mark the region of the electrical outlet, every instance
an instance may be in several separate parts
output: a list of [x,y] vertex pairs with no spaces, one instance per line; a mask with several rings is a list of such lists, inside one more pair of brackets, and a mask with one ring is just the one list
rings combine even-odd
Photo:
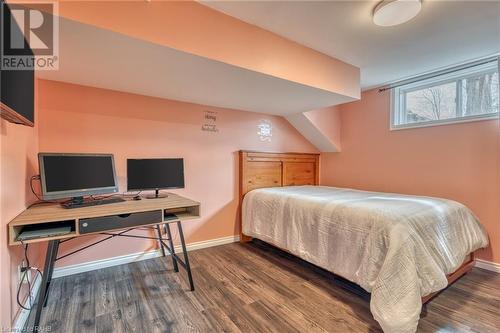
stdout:
[[[18,266],[18,281],[21,282],[21,280],[24,274],[24,269],[28,269],[27,268],[26,262],[23,260]],[[28,284],[28,280],[31,281],[31,272],[29,269],[26,273],[26,276],[23,281],[23,284]]]

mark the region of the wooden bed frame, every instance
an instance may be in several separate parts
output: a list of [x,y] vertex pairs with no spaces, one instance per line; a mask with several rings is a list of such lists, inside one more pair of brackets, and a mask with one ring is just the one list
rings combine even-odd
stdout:
[[[241,205],[244,195],[248,192],[255,189],[269,187],[277,187],[297,185],[319,185],[319,154],[309,153],[280,153],[249,151],[239,151],[240,167],[239,183],[240,187],[240,213],[239,211],[240,242],[250,242],[252,238],[242,233],[241,216]],[[472,269],[475,262],[474,253],[471,253],[457,270],[447,276],[448,282],[448,286]],[[437,292],[421,298],[424,305],[440,292]]]

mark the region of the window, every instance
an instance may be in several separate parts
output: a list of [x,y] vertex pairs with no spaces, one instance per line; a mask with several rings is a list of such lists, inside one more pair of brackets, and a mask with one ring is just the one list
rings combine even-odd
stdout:
[[392,93],[392,106],[391,129],[427,126],[477,120],[489,119],[498,117],[499,111],[499,75],[497,62],[488,63],[421,80],[416,81],[395,87]]

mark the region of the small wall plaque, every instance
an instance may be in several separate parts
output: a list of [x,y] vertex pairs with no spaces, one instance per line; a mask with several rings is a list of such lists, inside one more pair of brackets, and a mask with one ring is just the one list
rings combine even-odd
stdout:
[[271,142],[272,134],[272,123],[268,120],[263,119],[265,120],[261,120],[257,127],[258,127],[259,131],[257,133],[259,136],[261,141],[267,142]]
[[201,128],[202,131],[213,132],[215,133],[220,131],[217,127],[217,112],[211,111],[204,111],[204,117],[203,121],[204,121]]

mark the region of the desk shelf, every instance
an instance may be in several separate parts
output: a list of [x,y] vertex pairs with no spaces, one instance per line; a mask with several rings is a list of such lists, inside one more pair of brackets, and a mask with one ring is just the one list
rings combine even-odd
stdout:
[[40,241],[41,238],[32,239],[21,241],[23,242],[17,240],[18,236],[24,231],[29,230],[51,228],[66,227],[70,227],[71,232],[58,235],[42,237],[44,241],[68,238],[73,237],[77,235],[76,220],[64,220],[62,221],[29,224],[13,225],[9,228],[9,244],[12,245],[28,244]]
[[43,237],[43,239],[41,240],[37,238],[37,239],[24,240],[23,242],[15,240],[15,239],[9,242],[9,245],[18,245],[36,243],[42,241],[47,242],[45,241],[58,240],[74,237],[78,235],[77,234],[76,231],[72,231],[72,232],[64,234],[64,235],[48,237]]
[[168,222],[172,221],[195,219],[200,217],[200,206],[198,205],[195,205],[191,206],[165,209],[164,212],[164,222]]

